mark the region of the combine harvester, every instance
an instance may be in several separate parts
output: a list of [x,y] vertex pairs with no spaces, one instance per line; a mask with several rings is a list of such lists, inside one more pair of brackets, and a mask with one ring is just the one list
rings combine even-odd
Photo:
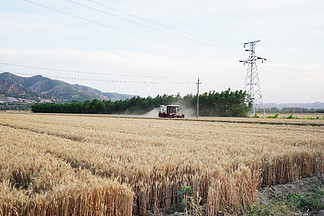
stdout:
[[183,118],[185,117],[184,114],[181,114],[180,116],[179,112],[181,109],[179,105],[162,105],[161,104],[160,109],[158,116],[162,118]]

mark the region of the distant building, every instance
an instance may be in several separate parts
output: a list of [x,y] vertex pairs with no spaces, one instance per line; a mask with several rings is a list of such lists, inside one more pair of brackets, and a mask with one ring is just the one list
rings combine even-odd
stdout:
[[51,100],[47,99],[44,99],[40,100],[40,103],[53,103]]

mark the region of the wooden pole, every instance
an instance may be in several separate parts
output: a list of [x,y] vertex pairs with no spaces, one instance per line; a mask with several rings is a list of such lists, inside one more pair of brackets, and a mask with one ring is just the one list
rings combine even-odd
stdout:
[[203,83],[199,82],[199,78],[198,77],[198,82],[196,83],[197,85],[197,119],[199,116],[199,85]]

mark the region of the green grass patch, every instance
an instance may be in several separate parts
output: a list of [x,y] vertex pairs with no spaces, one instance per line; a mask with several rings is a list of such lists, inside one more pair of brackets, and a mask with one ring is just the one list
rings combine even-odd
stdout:
[[253,118],[260,118],[258,114],[256,112],[255,115],[254,114]]
[[253,216],[258,216],[267,215],[271,216],[280,215],[294,215],[302,213],[302,212],[315,211],[324,209],[324,187],[319,187],[308,194],[300,193],[293,193],[289,194],[285,197],[272,197],[272,199],[268,204],[262,203],[258,203],[252,206],[250,210],[248,215]]
[[266,118],[278,118],[278,117],[280,113],[278,111],[277,113],[271,116],[267,116]]
[[286,118],[289,119],[301,119],[296,116],[294,116],[291,114]]

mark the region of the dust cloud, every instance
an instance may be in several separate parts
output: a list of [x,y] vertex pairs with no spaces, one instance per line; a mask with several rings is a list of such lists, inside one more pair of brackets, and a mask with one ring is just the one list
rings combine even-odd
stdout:
[[179,104],[181,109],[179,113],[182,114],[186,115],[184,116],[187,117],[194,117],[196,114],[195,108],[194,110],[193,108],[188,106],[187,104],[180,101],[180,102],[177,103],[178,106]]
[[[179,105],[181,109],[179,113],[180,115],[183,114],[186,116],[184,117],[194,117],[196,114],[196,110],[191,107],[190,107],[186,104],[181,101],[177,101],[179,102],[173,103],[173,105]],[[143,117],[154,118],[158,118],[158,114],[160,110],[160,107],[157,107],[153,109],[142,115],[140,116]],[[171,105],[170,103],[169,105]]]
[[159,106],[158,108],[155,108],[148,112],[140,116],[143,117],[154,118],[158,118],[158,114],[160,110]]

